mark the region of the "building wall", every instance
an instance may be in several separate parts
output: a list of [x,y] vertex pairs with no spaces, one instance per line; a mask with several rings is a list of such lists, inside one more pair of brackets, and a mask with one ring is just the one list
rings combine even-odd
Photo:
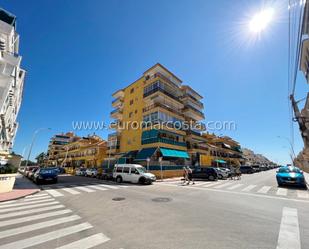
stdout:
[[[120,152],[125,152],[140,149],[141,145],[141,136],[142,130],[138,129],[134,130],[131,126],[135,122],[141,123],[142,119],[144,103],[143,98],[143,82],[145,81],[141,78],[126,88],[124,90],[125,94],[124,98],[123,117],[122,121],[124,125],[128,124],[130,129],[124,129],[121,134],[120,147]],[[133,101],[132,105],[129,101]],[[132,89],[134,89],[132,93]],[[131,113],[131,117],[129,116]]]

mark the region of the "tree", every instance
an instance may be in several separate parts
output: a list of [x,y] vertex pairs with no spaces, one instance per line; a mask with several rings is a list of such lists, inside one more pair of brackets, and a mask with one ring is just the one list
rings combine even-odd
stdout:
[[41,165],[39,164],[45,164],[45,163],[47,159],[47,154],[43,152],[39,154],[35,159],[37,160],[37,164]]

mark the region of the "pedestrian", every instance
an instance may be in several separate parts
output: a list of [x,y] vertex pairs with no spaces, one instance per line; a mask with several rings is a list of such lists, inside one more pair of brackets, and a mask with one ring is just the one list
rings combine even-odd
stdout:
[[188,181],[188,173],[186,167],[183,167],[183,177],[184,181],[183,184],[187,183],[185,182]]
[[192,185],[196,184],[195,183],[193,179],[192,170],[189,166],[187,166],[187,170],[188,174],[187,172],[188,176],[188,186],[192,180]]
[[238,166],[235,171],[237,179],[238,180],[242,179],[241,178],[241,174],[240,167]]
[[233,180],[234,180],[235,174],[235,169],[232,165],[230,168],[230,179]]

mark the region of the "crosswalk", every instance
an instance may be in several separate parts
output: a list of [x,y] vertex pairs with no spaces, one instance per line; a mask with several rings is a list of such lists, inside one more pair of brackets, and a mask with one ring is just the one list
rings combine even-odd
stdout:
[[38,246],[41,248],[51,248],[66,249],[81,248],[85,249],[97,246],[102,245],[110,240],[107,236],[100,232],[94,232],[93,226],[90,223],[83,221],[83,218],[61,204],[52,196],[46,193],[41,193],[31,196],[25,198],[20,200],[0,203],[0,249],[17,249],[30,248]]
[[273,186],[267,186],[269,185],[262,186],[254,184],[245,184],[240,181],[220,180],[213,182],[196,181],[194,185],[184,185],[179,181],[174,181],[155,183],[162,185],[170,185],[180,187],[187,186],[193,189],[195,188],[198,189],[203,188],[207,189],[222,190],[244,193],[252,193],[264,195],[271,195],[281,197],[290,197],[309,201],[309,191],[304,189],[298,189],[288,188]]
[[[43,191],[44,190],[50,195],[54,197],[63,197],[69,195],[79,195],[83,193],[93,193],[99,191],[113,190],[117,190],[123,188],[127,188],[130,186],[126,185],[114,185],[104,184],[98,183],[100,184],[85,184],[73,185],[69,185],[61,186],[63,185],[46,186],[42,186]],[[43,199],[35,199],[38,200],[44,200],[44,196],[42,196]]]

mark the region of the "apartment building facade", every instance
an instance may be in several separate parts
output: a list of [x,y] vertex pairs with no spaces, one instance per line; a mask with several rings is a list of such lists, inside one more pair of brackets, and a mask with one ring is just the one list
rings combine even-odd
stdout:
[[206,128],[199,122],[205,118],[203,111],[204,106],[201,101],[202,97],[189,86],[183,85],[180,79],[161,64],[157,64],[145,71],[141,77],[131,84],[123,89],[118,90],[112,95],[114,99],[112,105],[114,109],[111,113],[111,118],[114,119],[112,126],[116,131],[108,136],[108,158],[116,160],[119,162],[137,162],[143,165],[158,166],[159,162],[167,168],[180,168],[176,166],[192,165],[192,161],[198,152],[199,148],[193,146],[194,143],[206,142],[200,134]]
[[21,68],[21,62],[22,58],[19,54],[19,35],[16,31],[16,17],[8,12],[0,8],[0,152],[1,162],[6,161],[8,158],[14,143],[14,139],[18,128],[17,115],[18,115],[22,100],[25,75],[26,71]]
[[65,151],[65,147],[64,146],[80,139],[81,138],[77,136],[72,132],[66,132],[68,133],[63,133],[54,135],[50,140],[48,147],[47,156],[48,160],[47,163],[48,165],[59,166],[61,163],[58,159],[61,152]]

